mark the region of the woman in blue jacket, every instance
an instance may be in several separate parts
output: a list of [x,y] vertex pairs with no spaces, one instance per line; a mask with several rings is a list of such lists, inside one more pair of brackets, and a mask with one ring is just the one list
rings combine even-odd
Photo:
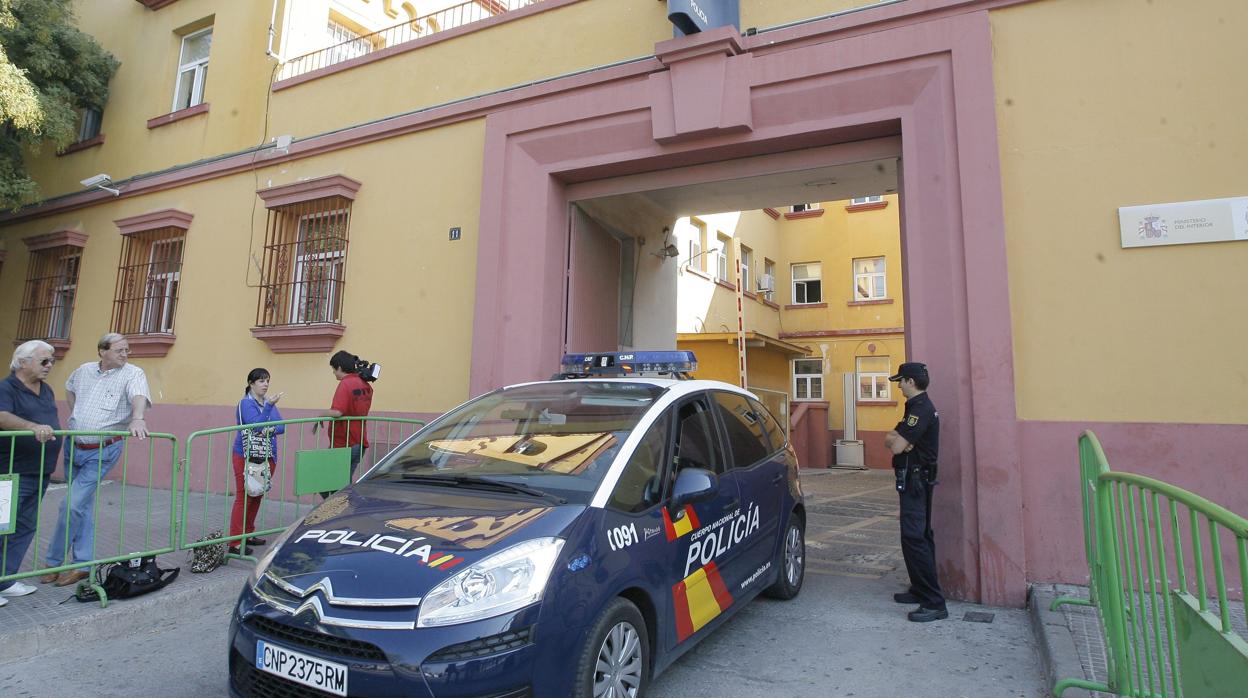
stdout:
[[[229,534],[233,536],[253,532],[256,515],[263,499],[263,494],[253,497],[246,494],[245,477],[248,460],[261,463],[267,460],[271,477],[276,467],[277,449],[276,435],[285,432],[284,424],[261,429],[268,435],[268,453],[257,454],[244,452],[243,430],[236,434],[233,449],[233,468],[236,491],[236,497],[233,505]],[[236,418],[238,425],[277,421],[283,419],[276,405],[284,393],[268,395],[270,374],[265,368],[255,368],[248,373],[245,392],[237,407]],[[267,541],[263,538],[249,537],[247,546],[264,546]],[[230,552],[237,552],[239,541],[230,541]]]

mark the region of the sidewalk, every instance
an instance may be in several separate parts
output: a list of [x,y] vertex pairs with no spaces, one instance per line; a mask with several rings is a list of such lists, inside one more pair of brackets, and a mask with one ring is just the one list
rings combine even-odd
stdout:
[[[956,696],[970,698],[1044,698],[1051,686],[1028,611],[951,602],[949,620],[918,625],[905,620],[906,608],[893,603],[890,594],[904,586],[904,571],[898,542],[896,497],[889,471],[815,471],[803,474],[809,518],[806,589],[792,603],[760,599],[683,658],[654,684],[654,696],[769,698],[828,696]],[[195,666],[212,675],[210,687],[224,680],[224,653],[217,654],[234,600],[250,572],[251,564],[236,560],[208,575],[193,575],[188,572],[185,552],[161,557],[161,566],[182,566],[182,573],[172,585],[147,596],[112,602],[104,610],[96,603],[63,602],[72,591],[43,585],[35,595],[14,599],[0,611],[0,663],[18,687],[53,686],[36,682],[34,663],[74,654],[73,661],[107,663],[108,646],[128,647],[155,633],[186,655],[176,670],[160,671],[141,663],[128,667],[130,685],[157,687]],[[101,487],[101,532],[110,528],[103,518],[119,510],[119,486]],[[227,498],[195,495],[187,504],[220,513]],[[64,491],[50,491],[47,505],[53,513]],[[56,686],[75,693],[74,677],[66,677]],[[116,549],[117,541],[101,538],[101,549]]]
[[[0,609],[0,664],[29,657],[80,641],[103,640],[141,628],[154,630],[178,624],[180,617],[198,617],[197,612],[217,607],[226,614],[251,571],[252,563],[236,559],[209,574],[191,574],[186,550],[157,556],[158,565],[163,569],[181,567],[178,578],[157,592],[127,600],[111,600],[105,609],[97,601],[82,603],[73,599],[75,586],[57,587],[38,583],[38,576],[19,580],[38,587],[36,594],[8,599],[8,604]],[[154,491],[149,503],[144,488],[126,487],[106,479],[98,490],[96,549],[101,557],[169,547],[169,527],[172,496],[169,491]],[[187,500],[191,528],[186,539],[194,540],[204,534],[199,528],[224,528],[232,497],[191,493]],[[55,527],[54,519],[68,490],[63,482],[51,484],[43,501],[40,540],[33,542],[22,564],[21,571],[32,570],[36,558],[41,564]],[[312,505],[265,501],[256,518],[257,529],[274,527],[310,511]],[[120,524],[123,509],[128,525],[123,529]],[[150,536],[145,529],[145,521],[151,521]]]

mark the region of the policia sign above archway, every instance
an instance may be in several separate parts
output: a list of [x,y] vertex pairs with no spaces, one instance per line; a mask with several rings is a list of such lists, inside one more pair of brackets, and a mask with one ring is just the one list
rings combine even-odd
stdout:
[[674,26],[676,36],[689,35],[722,26],[735,26],[739,31],[739,0],[667,0],[668,17]]

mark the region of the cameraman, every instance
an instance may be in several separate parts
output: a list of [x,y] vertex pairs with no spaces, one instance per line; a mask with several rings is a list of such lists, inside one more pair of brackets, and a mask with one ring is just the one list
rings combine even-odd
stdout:
[[897,383],[906,400],[904,418],[885,436],[885,444],[892,454],[900,500],[900,522],[902,551],[910,581],[909,591],[893,594],[896,603],[920,605],[907,616],[912,622],[928,622],[948,618],[948,613],[937,575],[933,532],[931,526],[932,495],[936,480],[939,433],[939,415],[926,392],[930,382],[927,367],[921,363],[903,363],[889,380]]
[[[375,379],[373,365],[344,350],[340,350],[331,357],[329,364],[338,383],[330,409],[318,416],[338,418],[345,417],[365,417],[369,415],[373,396],[373,388],[368,383]],[[353,420],[346,422],[330,422],[331,448],[351,447],[350,472],[353,481],[356,468],[369,444],[366,433],[364,420]],[[322,499],[328,498],[333,492],[321,492]],[[313,426],[314,433],[319,424]]]

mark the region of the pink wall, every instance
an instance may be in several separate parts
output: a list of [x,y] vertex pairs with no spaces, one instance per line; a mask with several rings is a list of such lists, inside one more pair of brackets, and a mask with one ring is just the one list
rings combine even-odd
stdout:
[[829,432],[826,427],[827,422],[828,402],[801,402],[791,409],[790,424],[791,429],[790,440],[797,454],[799,464],[804,468],[826,468],[835,461],[834,457],[830,457],[829,440]]
[[[726,29],[664,42],[656,46],[657,64],[649,75],[581,75],[566,85],[552,84],[545,99],[492,113],[487,120],[471,383],[472,392],[552,374],[559,359],[568,205],[574,199],[744,176],[753,165],[740,159],[752,155],[776,171],[801,169],[813,149],[821,149],[821,165],[860,161],[869,149],[875,157],[903,156],[902,214],[910,356],[934,367],[933,397],[942,414],[943,487],[938,491],[936,523],[941,574],[954,597],[1019,606],[1025,600],[1027,563],[1022,520],[1022,485],[1014,404],[1013,363],[992,76],[991,39],[986,12],[976,10],[904,25],[867,12],[742,39]],[[522,344],[505,342],[516,335],[533,339]],[[882,22],[874,32],[861,29],[873,22]]]

